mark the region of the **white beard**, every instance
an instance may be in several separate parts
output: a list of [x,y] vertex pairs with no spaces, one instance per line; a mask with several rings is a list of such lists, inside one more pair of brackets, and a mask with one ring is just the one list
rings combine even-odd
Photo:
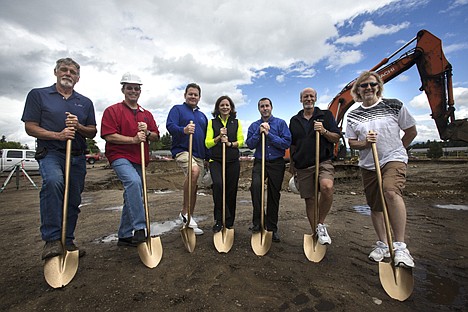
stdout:
[[60,81],[61,86],[65,88],[71,88],[75,85],[72,82],[66,79],[63,79],[63,77]]

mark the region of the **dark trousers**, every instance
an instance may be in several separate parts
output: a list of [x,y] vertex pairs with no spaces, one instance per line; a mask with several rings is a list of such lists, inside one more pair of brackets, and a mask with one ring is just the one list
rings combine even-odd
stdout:
[[[278,215],[279,207],[280,193],[284,176],[285,166],[285,162],[283,158],[270,161],[265,161],[265,178],[268,178],[267,189],[267,203],[265,221],[266,228],[270,231],[277,231]],[[261,209],[262,183],[261,179],[262,173],[262,163],[260,159],[255,159],[252,174],[252,183],[250,188],[253,207],[253,225],[260,225],[261,213]]]
[[[236,211],[236,204],[238,184],[240,172],[240,164],[238,160],[233,162],[227,162],[225,175],[226,199],[225,203],[226,207],[225,214],[226,212],[226,227],[232,227],[234,223]],[[214,221],[222,221],[223,186],[222,175],[222,163],[218,161],[210,162],[210,171],[213,182],[212,189],[214,205]]]

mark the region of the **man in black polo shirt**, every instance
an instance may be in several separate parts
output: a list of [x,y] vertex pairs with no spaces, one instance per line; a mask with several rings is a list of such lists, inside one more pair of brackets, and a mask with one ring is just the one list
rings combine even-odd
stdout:
[[333,204],[334,180],[335,171],[331,160],[333,155],[333,144],[338,142],[340,137],[340,131],[331,112],[327,110],[322,110],[314,106],[317,99],[317,94],[315,90],[311,88],[306,88],[300,94],[300,100],[304,108],[291,118],[289,127],[291,132],[292,137],[290,165],[290,173],[297,174],[300,196],[305,199],[307,217],[312,228],[316,226],[314,219],[314,210],[315,202],[314,193],[316,137],[315,132],[320,131],[319,172],[319,183],[320,197],[318,202],[319,210],[319,218],[316,230],[319,244],[331,244],[331,239],[328,234],[324,221]]

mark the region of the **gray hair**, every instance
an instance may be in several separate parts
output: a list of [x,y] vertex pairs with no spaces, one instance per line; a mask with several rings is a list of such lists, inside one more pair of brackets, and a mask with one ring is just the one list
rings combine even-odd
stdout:
[[70,58],[62,58],[56,61],[56,65],[54,71],[57,72],[61,65],[72,65],[76,67],[77,69],[77,73],[79,77],[80,75],[80,66],[77,62]]

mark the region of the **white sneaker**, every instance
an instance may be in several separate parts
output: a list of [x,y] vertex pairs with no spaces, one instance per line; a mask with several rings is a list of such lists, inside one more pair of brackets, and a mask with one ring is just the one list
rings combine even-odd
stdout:
[[[191,217],[189,227],[193,229],[195,234],[196,235],[200,235],[204,234],[204,231],[199,228],[197,223],[196,222],[193,217]],[[183,215],[180,212],[179,216],[180,220],[184,223],[186,223],[188,218],[188,216],[187,214]]]
[[375,246],[371,253],[369,254],[368,258],[373,261],[377,262],[381,262],[384,258],[385,257],[390,257],[390,254],[388,246],[384,242],[380,241],[377,241]]
[[395,266],[405,267],[408,268],[412,268],[415,266],[414,261],[409,251],[406,247],[406,244],[402,242],[395,242],[394,244],[395,252],[395,256],[394,260]]
[[326,225],[319,223],[317,226],[316,232],[318,237],[318,241],[321,245],[330,244],[331,244],[331,239],[328,234],[326,227]]

